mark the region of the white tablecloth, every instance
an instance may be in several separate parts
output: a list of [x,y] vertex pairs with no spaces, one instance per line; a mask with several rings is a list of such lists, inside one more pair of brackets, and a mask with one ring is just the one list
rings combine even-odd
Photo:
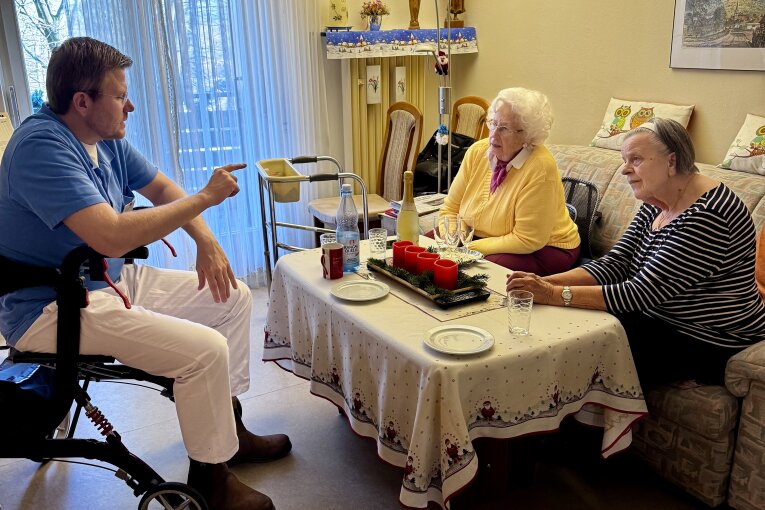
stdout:
[[[405,469],[400,501],[408,507],[425,508],[429,499],[447,507],[450,497],[472,481],[479,467],[471,441],[479,437],[506,438],[556,429],[564,417],[575,412],[580,420],[604,425],[603,457],[627,447],[631,441],[631,425],[647,411],[624,331],[618,321],[608,313],[538,305],[534,306],[529,337],[513,336],[508,331],[506,309],[498,309],[442,323],[393,294],[372,302],[343,302],[330,295],[332,285],[361,277],[348,273],[340,280],[323,280],[318,249],[282,256],[275,268],[266,323],[264,361],[277,361],[281,366],[310,381],[311,392],[344,408],[353,429],[360,435],[376,439],[379,457]],[[494,348],[480,354],[461,356],[442,354],[422,345],[425,334],[430,328],[451,324],[477,326],[490,332],[495,338]],[[485,261],[473,265],[469,271],[490,274],[489,287],[504,294],[506,269]],[[377,279],[393,286],[399,285],[378,275]]]

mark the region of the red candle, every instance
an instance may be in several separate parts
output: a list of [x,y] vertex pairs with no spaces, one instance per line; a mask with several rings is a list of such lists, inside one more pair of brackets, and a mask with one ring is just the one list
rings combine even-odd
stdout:
[[453,290],[456,288],[458,272],[458,265],[455,261],[443,259],[439,259],[434,262],[434,282],[435,286],[441,288],[449,290]]
[[408,271],[413,274],[418,274],[417,269],[417,259],[419,254],[426,251],[426,247],[421,247],[414,245],[405,247],[405,255],[404,268]]
[[404,255],[405,249],[409,246],[414,244],[410,241],[397,241],[392,244],[393,250],[393,266],[395,267],[404,268],[405,264],[405,259]]
[[417,259],[417,273],[420,274],[427,271],[433,272],[434,262],[440,258],[438,254],[426,251],[425,252],[419,253]]

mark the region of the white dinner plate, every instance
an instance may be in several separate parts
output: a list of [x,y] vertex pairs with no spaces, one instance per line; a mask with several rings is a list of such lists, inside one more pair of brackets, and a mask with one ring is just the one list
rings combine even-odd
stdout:
[[440,352],[451,354],[473,354],[482,352],[491,348],[494,343],[494,338],[489,332],[477,327],[462,325],[449,325],[436,327],[426,332],[424,342],[429,347]]
[[477,261],[483,259],[483,254],[478,251],[461,247],[451,251],[444,250],[439,252],[441,258],[455,261],[459,264],[466,263],[472,263]]
[[387,284],[374,280],[361,280],[339,283],[331,288],[330,293],[334,296],[340,299],[350,301],[368,301],[378,299],[387,295],[390,289]]

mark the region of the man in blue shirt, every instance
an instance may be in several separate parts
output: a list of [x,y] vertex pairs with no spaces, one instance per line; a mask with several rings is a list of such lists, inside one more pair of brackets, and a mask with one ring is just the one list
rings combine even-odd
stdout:
[[[247,166],[241,163],[216,168],[206,187],[189,196],[125,141],[125,123],[134,106],[128,97],[125,72],[133,61],[111,46],[89,38],[72,38],[63,43],[51,55],[46,80],[49,103],[21,124],[8,143],[0,165],[0,254],[14,261],[57,268],[71,249],[84,243],[108,257],[118,257],[134,248],[159,240],[180,227],[194,239],[197,250],[196,273],[164,270],[142,265],[124,265],[121,259],[110,260],[109,274],[115,285],[88,281],[90,305],[81,314],[81,353],[103,354],[150,373],[173,378],[177,411],[183,439],[190,458],[189,483],[207,499],[211,509],[273,509],[271,499],[241,483],[227,468],[227,463],[271,460],[287,454],[292,446],[286,435],[254,436],[233,413],[231,397],[249,389],[249,327],[252,303],[248,287],[236,280],[227,258],[200,214],[240,191],[234,172]],[[53,289],[39,287],[15,291],[0,298],[0,333],[20,351],[55,352],[57,308]],[[149,199],[156,207],[133,211],[134,190]],[[123,295],[135,305],[128,309],[122,300]],[[201,291],[207,284],[211,293]]]

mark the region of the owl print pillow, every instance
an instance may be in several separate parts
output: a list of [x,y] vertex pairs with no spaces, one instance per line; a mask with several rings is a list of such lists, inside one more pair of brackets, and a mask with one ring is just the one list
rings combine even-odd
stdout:
[[745,121],[728,150],[723,162],[717,166],[721,168],[740,171],[755,174],[765,175],[765,117],[748,114]]
[[651,118],[658,117],[672,119],[687,127],[694,105],[685,106],[645,101],[633,101],[611,98],[600,128],[590,145],[619,151],[626,132],[639,126]]

